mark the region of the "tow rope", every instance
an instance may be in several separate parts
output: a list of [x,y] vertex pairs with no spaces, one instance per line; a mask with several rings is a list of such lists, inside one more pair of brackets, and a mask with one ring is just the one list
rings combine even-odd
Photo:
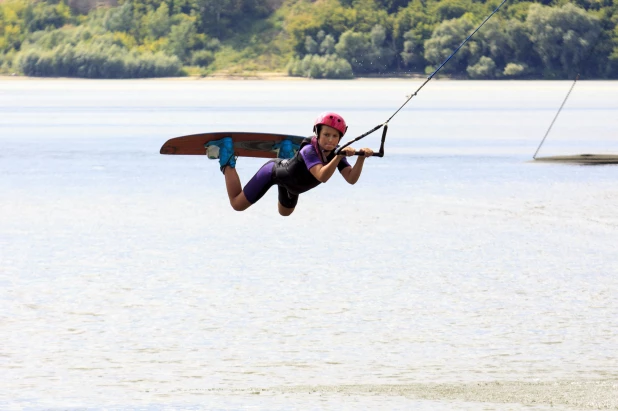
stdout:
[[[380,148],[378,152],[373,154],[373,156],[380,157],[384,157],[384,145],[389,121],[397,114],[398,114],[409,101],[418,94],[418,93],[448,62],[469,40],[502,6],[507,0],[503,0],[489,16],[464,40],[453,52],[434,72],[430,74],[420,87],[412,94],[405,101],[385,122],[377,126],[339,147],[335,150],[335,154],[338,154],[343,148],[347,147],[355,142],[360,140],[378,130],[384,128],[382,136]],[[356,151],[354,155],[362,155],[362,151]]]

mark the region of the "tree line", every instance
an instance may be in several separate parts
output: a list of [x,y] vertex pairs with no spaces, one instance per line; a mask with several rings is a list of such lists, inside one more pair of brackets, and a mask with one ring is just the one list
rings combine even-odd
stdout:
[[[208,75],[214,72],[286,71],[289,75],[316,78],[352,78],[357,76],[432,73],[499,4],[498,0],[142,0],[121,0],[117,6],[98,7],[85,11],[64,0],[4,0],[0,5],[0,73],[18,73],[31,76],[57,76],[99,78],[128,78],[191,75]],[[442,70],[441,74],[462,78],[483,79],[519,78],[572,79],[578,73],[587,78],[618,79],[618,4],[610,0],[549,0],[533,1],[509,0]]]

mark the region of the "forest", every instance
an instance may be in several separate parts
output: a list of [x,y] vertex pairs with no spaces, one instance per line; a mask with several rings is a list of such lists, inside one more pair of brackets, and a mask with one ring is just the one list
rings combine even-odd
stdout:
[[[433,72],[501,2],[497,0],[142,0],[0,0],[0,74],[48,77],[123,78],[229,75],[247,75],[260,72],[273,72],[297,77],[344,79],[359,77],[426,75]],[[618,5],[613,0],[537,1],[508,0],[502,7],[440,71],[440,75],[463,79],[574,79],[577,74],[586,79],[618,79]]]

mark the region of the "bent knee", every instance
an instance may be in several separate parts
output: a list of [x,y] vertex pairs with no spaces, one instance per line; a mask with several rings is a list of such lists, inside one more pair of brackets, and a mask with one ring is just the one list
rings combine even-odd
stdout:
[[250,207],[252,204],[246,201],[236,201],[232,200],[234,201],[230,201],[230,203],[232,207],[235,211],[243,211]]
[[230,198],[230,204],[235,211],[243,211],[250,207],[253,204],[247,200],[244,194],[245,193],[240,192],[242,193],[233,198]]
[[231,204],[232,208],[236,211],[243,211],[247,209],[252,204],[245,205],[247,204],[240,204],[233,202],[231,202]]
[[295,208],[290,209],[284,208],[285,209],[280,208],[279,210],[279,214],[282,216],[289,216],[293,213],[294,209]]

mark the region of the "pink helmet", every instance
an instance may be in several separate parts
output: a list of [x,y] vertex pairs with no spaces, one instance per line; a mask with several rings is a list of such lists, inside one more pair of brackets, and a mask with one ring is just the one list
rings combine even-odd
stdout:
[[341,134],[342,137],[347,131],[347,126],[344,119],[339,115],[335,113],[331,112],[324,112],[317,117],[314,124],[314,131],[317,136],[317,127],[320,125],[326,125],[338,130]]

